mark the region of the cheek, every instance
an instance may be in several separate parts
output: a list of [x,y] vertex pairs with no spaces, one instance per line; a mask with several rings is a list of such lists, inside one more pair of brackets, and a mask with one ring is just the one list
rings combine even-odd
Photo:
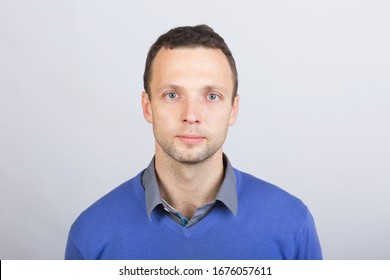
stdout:
[[154,123],[164,127],[170,123],[172,123],[174,118],[172,113],[168,111],[155,111],[153,115],[153,121]]
[[214,122],[214,123],[218,123],[219,125],[224,127],[225,126],[228,124],[229,124],[231,117],[231,110],[229,110],[225,108],[225,109],[216,110],[212,111],[209,115],[210,116],[210,120]]
[[227,131],[230,123],[230,114],[225,113],[219,114],[211,114],[209,118],[205,121],[205,127],[207,127],[207,129],[211,134],[216,135],[226,134]]
[[173,112],[165,111],[155,111],[153,115],[153,129],[161,135],[167,135],[174,134],[175,130],[175,128],[177,125],[177,121],[175,121],[175,118]]

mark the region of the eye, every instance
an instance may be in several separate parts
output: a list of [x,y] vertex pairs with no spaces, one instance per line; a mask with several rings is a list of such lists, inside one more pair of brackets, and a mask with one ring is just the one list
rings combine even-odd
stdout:
[[215,93],[209,93],[207,96],[208,99],[212,101],[214,101],[218,99],[220,97]]
[[170,100],[175,100],[173,99],[177,98],[177,93],[175,92],[168,92],[165,96],[166,98]]

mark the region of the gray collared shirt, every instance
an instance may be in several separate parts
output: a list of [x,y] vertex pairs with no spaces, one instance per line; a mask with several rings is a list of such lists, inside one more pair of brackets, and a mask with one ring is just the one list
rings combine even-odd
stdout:
[[145,189],[146,208],[148,216],[150,220],[151,213],[158,205],[162,205],[163,207],[169,214],[171,218],[183,226],[188,227],[198,222],[209,213],[219,200],[221,202],[236,216],[238,205],[238,201],[236,187],[236,178],[232,167],[226,155],[224,153],[223,158],[225,169],[225,177],[216,196],[215,200],[208,203],[196,209],[194,216],[189,220],[182,214],[171,206],[164,200],[162,199],[157,181],[156,173],[154,165],[154,157],[142,175],[142,182]]

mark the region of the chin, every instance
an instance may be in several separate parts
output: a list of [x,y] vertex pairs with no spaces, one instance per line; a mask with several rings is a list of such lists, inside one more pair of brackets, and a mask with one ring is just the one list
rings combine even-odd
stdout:
[[207,160],[216,153],[207,152],[206,150],[205,152],[191,153],[176,153],[175,155],[171,156],[177,161],[184,164],[198,164],[203,162]]

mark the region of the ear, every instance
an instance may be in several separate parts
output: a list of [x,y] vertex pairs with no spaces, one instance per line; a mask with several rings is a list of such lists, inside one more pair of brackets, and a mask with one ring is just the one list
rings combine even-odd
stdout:
[[234,125],[237,118],[238,111],[239,107],[239,95],[237,94],[234,99],[232,106],[232,109],[230,114],[229,125],[230,126]]
[[152,123],[153,121],[152,115],[151,102],[149,98],[149,95],[145,92],[143,92],[142,95],[142,108],[144,117],[147,122]]

